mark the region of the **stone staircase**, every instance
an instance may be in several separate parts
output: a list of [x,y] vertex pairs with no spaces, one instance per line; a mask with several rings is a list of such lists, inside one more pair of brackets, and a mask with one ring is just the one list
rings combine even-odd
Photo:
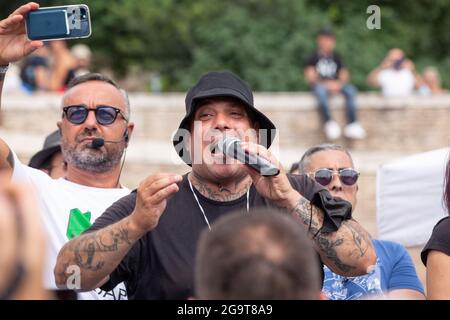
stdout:
[[[367,131],[367,138],[361,141],[349,141],[343,138],[335,142],[348,148],[354,157],[355,165],[362,173],[359,183],[358,205],[354,216],[372,235],[377,236],[376,221],[375,185],[377,168],[381,164],[403,156],[449,146],[450,142],[450,94],[430,97],[384,98],[376,94],[367,93],[358,95],[359,119]],[[122,182],[131,188],[136,187],[140,180],[153,173],[160,171],[184,173],[189,171],[189,167],[183,164],[174,151],[171,142],[171,137],[184,114],[184,94],[177,93],[160,95],[152,95],[137,93],[130,95],[132,110],[131,117],[136,127],[129,146],[122,176]],[[307,148],[316,144],[326,142],[315,100],[309,93],[256,93],[255,98],[255,105],[273,121],[279,130],[272,151],[287,168],[302,155]],[[57,128],[55,124],[61,116],[60,109],[61,95],[40,94],[32,96],[17,94],[4,94],[0,116],[0,137],[5,140],[24,162],[28,161],[32,154],[41,148],[45,135]],[[332,113],[338,123],[345,126],[345,110],[342,97],[334,95],[331,99]],[[409,248],[420,275],[424,280],[424,269],[419,261],[420,248]]]

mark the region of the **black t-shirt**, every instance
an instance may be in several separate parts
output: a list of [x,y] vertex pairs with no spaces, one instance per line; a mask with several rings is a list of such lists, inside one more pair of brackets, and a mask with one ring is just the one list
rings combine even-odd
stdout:
[[316,70],[321,80],[334,80],[338,79],[338,76],[341,69],[345,67],[341,59],[338,55],[334,53],[330,56],[326,56],[322,55],[316,52],[306,60],[305,67],[311,66],[315,67]]
[[[194,295],[194,264],[197,242],[202,229],[207,228],[207,224],[189,186],[186,174],[179,186],[179,191],[168,199],[166,208],[159,221],[158,225],[136,242],[118,266],[110,275],[110,279],[101,289],[109,291],[121,282],[125,282],[129,299],[185,299]],[[328,192],[321,186],[305,176],[288,175],[291,183],[296,190],[315,205],[325,210],[330,217],[327,228],[335,229],[343,219],[351,218],[351,206],[347,201],[333,199]],[[86,232],[90,232],[103,228],[120,220],[132,213],[134,209],[136,200],[136,191],[116,202],[104,212]],[[247,195],[230,202],[217,202],[202,196],[199,192],[195,191],[201,205],[211,225],[217,218],[237,209],[246,209]],[[249,199],[250,215],[253,208],[261,206],[275,206],[270,201],[260,196],[252,184],[250,190]]]
[[426,267],[427,262],[427,258],[429,251],[434,250],[439,251],[446,254],[450,256],[450,217],[445,217],[438,222],[435,226],[433,230],[432,234],[429,240],[423,249],[421,253],[421,260]]

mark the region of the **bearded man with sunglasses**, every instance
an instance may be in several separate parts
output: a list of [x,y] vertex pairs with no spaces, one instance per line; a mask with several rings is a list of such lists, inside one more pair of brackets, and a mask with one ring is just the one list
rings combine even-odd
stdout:
[[[380,295],[393,299],[424,299],[424,289],[418,277],[412,260],[405,248],[400,244],[389,241],[379,240],[372,240],[377,256],[377,265],[366,275],[355,277],[346,277],[334,273],[328,267],[324,266],[324,272],[325,276],[323,290],[330,300],[350,300],[364,298],[374,298]],[[341,146],[330,144],[323,144],[312,147],[306,151],[298,164],[298,173],[307,175],[323,186],[335,197],[341,198],[351,203],[353,211],[356,207],[358,186],[357,181],[360,173],[354,169],[353,161],[349,152]]]
[[[61,149],[68,168],[64,178],[53,180],[42,171],[28,167],[21,163],[16,155],[4,141],[0,139],[0,178],[31,184],[36,191],[40,202],[43,223],[48,239],[48,245],[44,281],[46,289],[56,289],[53,270],[59,250],[66,242],[82,233],[99,217],[102,212],[118,199],[128,194],[130,190],[121,186],[119,182],[122,156],[126,148],[134,127],[133,123],[129,121],[130,107],[126,93],[113,81],[99,74],[90,74],[74,79],[62,99],[61,119],[57,124],[61,134]],[[0,21],[0,96],[5,74],[9,63],[21,59],[43,45],[42,41],[29,41],[25,34],[24,18],[27,13],[40,7],[35,3],[29,3],[20,7],[7,18]],[[125,286],[121,283],[109,292],[99,290],[80,294],[77,298],[86,299],[123,299],[127,296]],[[68,284],[68,289],[78,289],[79,276],[76,269],[72,269],[73,275],[72,283]]]

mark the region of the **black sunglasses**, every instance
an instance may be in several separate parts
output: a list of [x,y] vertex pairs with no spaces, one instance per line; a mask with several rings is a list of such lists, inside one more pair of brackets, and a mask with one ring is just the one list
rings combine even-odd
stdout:
[[73,105],[71,106],[67,106],[63,108],[63,113],[71,123],[78,125],[84,123],[87,118],[90,111],[92,111],[95,113],[96,121],[101,125],[108,125],[113,123],[116,119],[118,114],[119,114],[123,117],[125,121],[129,121],[127,119],[120,109],[110,106],[105,106],[101,105],[96,108],[88,108],[83,105]]
[[340,169],[337,173],[330,169],[324,168],[316,171],[310,174],[314,176],[315,181],[322,185],[322,186],[326,186],[332,181],[333,175],[338,174],[341,182],[346,185],[350,186],[354,185],[357,181],[360,174],[359,172],[351,168]]

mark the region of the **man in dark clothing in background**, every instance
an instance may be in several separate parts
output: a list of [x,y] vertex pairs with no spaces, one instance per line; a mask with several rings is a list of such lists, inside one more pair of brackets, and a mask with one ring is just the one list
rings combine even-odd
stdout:
[[356,88],[349,83],[349,72],[338,55],[334,52],[335,42],[335,35],[330,29],[322,29],[317,36],[317,51],[306,60],[304,74],[306,79],[318,101],[322,118],[324,123],[324,129],[327,139],[332,140],[338,139],[341,135],[341,129],[337,122],[332,119],[329,108],[328,98],[330,94],[338,93],[342,93],[346,100],[347,117],[348,123],[344,130],[344,136],[351,139],[362,139],[366,136],[366,132],[357,120],[356,103],[355,105]]

